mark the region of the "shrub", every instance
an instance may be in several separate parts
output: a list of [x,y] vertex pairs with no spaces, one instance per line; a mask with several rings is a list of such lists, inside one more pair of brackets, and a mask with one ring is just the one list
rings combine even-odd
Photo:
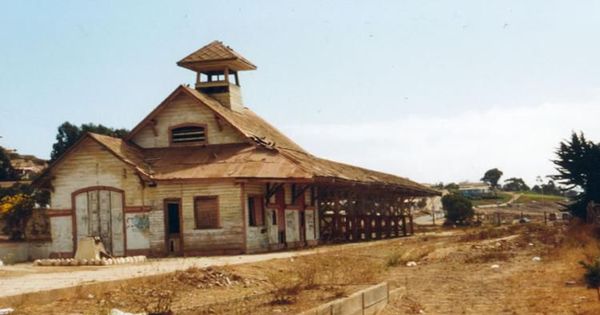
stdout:
[[401,254],[397,252],[394,252],[387,256],[386,261],[386,267],[395,267],[401,264]]
[[6,224],[2,232],[8,235],[11,240],[19,240],[24,238],[25,226],[27,218],[31,215],[34,204],[34,200],[30,195],[22,194],[11,195],[0,198],[0,219],[4,220]]
[[462,195],[453,193],[445,196],[442,199],[442,204],[444,209],[446,213],[446,223],[449,224],[465,225],[470,223],[475,213],[474,212],[471,201]]
[[600,302],[600,258],[596,258],[593,262],[589,263],[583,262],[585,261],[580,261],[580,263],[586,270],[584,274],[584,279],[586,284],[588,288],[595,288],[597,291],[598,299]]

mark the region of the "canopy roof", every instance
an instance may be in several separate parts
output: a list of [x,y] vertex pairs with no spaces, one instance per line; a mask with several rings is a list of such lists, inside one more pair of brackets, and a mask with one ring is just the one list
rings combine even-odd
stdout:
[[256,66],[228,46],[219,41],[214,41],[194,52],[181,60],[177,63],[179,66],[187,68],[194,71],[201,72],[215,70],[222,70],[226,67],[232,70],[238,71],[245,70],[255,70]]

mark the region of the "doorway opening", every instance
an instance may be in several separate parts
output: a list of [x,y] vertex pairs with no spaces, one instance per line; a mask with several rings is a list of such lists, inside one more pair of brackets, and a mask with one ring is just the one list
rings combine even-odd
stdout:
[[183,244],[181,224],[181,201],[178,199],[166,199],[165,202],[165,223],[166,227],[165,231],[166,245],[167,255],[181,255],[183,250]]

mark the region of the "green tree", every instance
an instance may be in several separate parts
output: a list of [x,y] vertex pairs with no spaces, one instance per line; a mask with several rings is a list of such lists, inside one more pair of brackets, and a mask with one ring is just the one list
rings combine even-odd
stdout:
[[455,183],[450,183],[446,185],[445,184],[444,188],[450,191],[458,191],[459,189],[459,185]]
[[494,189],[498,187],[498,183],[503,174],[503,172],[496,168],[486,171],[485,173],[481,180],[482,181],[487,183]]
[[474,215],[474,212],[472,204],[470,200],[460,194],[455,193],[451,193],[442,197],[442,202],[443,208],[446,213],[446,223],[449,224],[465,225],[469,223]]
[[513,177],[513,178],[506,179],[502,190],[515,192],[528,191],[530,190],[529,186],[526,184],[522,178],[517,178]]
[[126,129],[116,129],[104,126],[100,124],[97,125],[92,123],[83,124],[79,127],[68,122],[65,122],[58,127],[58,132],[56,137],[56,141],[53,145],[53,148],[51,154],[51,162],[55,160],[70,148],[82,136],[87,132],[91,132],[116,137],[123,138],[130,132]]
[[9,181],[16,180],[19,178],[18,173],[14,168],[11,163],[9,156],[4,148],[0,147],[0,181]]
[[551,180],[546,184],[542,184],[541,189],[543,194],[550,195],[562,195],[563,193],[560,187],[556,186],[555,182]]
[[578,187],[581,192],[573,196],[573,202],[567,206],[569,210],[573,215],[584,219],[586,215],[586,207],[590,201],[600,202],[600,146],[586,139],[583,133],[572,133],[570,141],[561,141],[560,146],[556,152],[557,159],[552,161],[556,166],[558,174],[550,177],[566,186],[566,190]]

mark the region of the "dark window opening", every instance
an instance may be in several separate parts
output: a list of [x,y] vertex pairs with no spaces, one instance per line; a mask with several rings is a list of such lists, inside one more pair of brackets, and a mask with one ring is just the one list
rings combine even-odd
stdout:
[[277,220],[277,216],[276,212],[277,212],[276,210],[272,210],[271,212],[272,220],[272,225],[276,225],[278,224]]
[[229,87],[227,86],[215,86],[211,87],[201,87],[201,91],[207,94],[213,94],[224,93],[228,93],[229,91]]
[[251,226],[264,226],[264,217],[263,196],[252,196],[248,198],[248,202],[249,224]]
[[172,129],[171,132],[172,139],[172,143],[202,143],[206,142],[206,131],[204,127],[200,126],[186,126]]

